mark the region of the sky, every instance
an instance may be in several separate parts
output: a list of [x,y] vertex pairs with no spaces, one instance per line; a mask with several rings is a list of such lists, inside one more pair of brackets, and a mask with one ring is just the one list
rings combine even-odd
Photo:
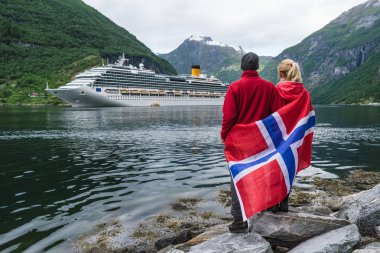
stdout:
[[201,36],[209,36],[214,40],[234,46],[241,46],[247,52],[252,51],[260,55],[276,56],[285,49],[300,42],[307,36],[323,27],[342,13],[366,1],[364,0],[288,0],[284,1],[276,0],[257,1],[253,0],[173,0],[84,0],[85,3],[93,7],[118,25],[124,28],[135,36],[155,53],[167,53],[172,51],[180,45],[184,40],[192,35]]

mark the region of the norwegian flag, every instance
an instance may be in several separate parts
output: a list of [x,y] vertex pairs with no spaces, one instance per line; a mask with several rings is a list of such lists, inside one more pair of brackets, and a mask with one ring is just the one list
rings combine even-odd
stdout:
[[313,131],[315,124],[315,115],[308,92],[303,92],[295,100],[281,108],[276,112],[264,119],[251,124],[238,124],[234,126],[228,134],[225,143],[225,154],[232,179],[234,183],[240,203],[242,214],[244,221],[257,213],[275,205],[284,199],[290,191],[297,173],[301,170],[308,167],[311,161],[311,148],[313,135]]

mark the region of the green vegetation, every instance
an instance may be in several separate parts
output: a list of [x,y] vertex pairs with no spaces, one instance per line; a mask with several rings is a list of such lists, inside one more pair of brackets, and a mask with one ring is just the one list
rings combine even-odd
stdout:
[[[290,58],[300,63],[305,84],[310,90],[312,98],[314,103],[361,103],[380,102],[380,82],[379,71],[380,59],[379,55],[380,49],[380,18],[380,7],[376,5],[377,1],[370,1],[359,5],[344,13],[320,30],[312,34],[306,38],[300,43],[283,51],[279,56],[275,57],[271,63],[269,63],[262,73],[263,77],[268,79],[273,82],[277,82],[277,64],[282,60],[286,58]],[[345,74],[340,74],[338,70],[344,70]]]
[[316,88],[312,90],[313,100],[319,103],[342,103],[347,104],[362,103],[366,104],[380,101],[380,74],[379,70],[380,56],[380,50],[367,60],[367,62],[351,73],[343,78]]
[[[146,66],[158,72],[174,74],[176,72],[169,63],[158,57],[148,48],[127,31],[120,27],[91,7],[79,0],[1,0],[0,5],[0,103],[33,103],[37,104],[52,103],[60,103],[57,99],[46,95],[44,91],[47,81],[50,87],[57,87],[69,81],[77,73],[96,65],[101,65],[103,59],[109,59],[112,63],[123,51],[135,66],[143,60]],[[33,92],[39,93],[39,97],[35,98],[28,97]]]
[[[229,84],[235,81],[240,79],[242,74],[242,71],[240,67],[241,62],[241,58],[235,60],[234,64],[230,65],[230,66],[212,74],[222,81]],[[260,56],[260,65],[258,70],[260,73],[271,60],[273,58],[269,56]]]
[[[229,83],[231,83],[241,78],[242,71],[241,71],[240,67],[241,57],[237,57],[236,59],[235,57],[235,62],[228,67],[221,70],[211,74],[214,75],[224,82]],[[258,70],[259,72],[263,70],[268,63],[270,62],[273,57],[269,56],[260,56],[260,66]]]
[[242,72],[240,68],[240,64],[236,64],[221,70],[212,74],[222,81],[226,83],[231,83],[241,78],[241,74]]

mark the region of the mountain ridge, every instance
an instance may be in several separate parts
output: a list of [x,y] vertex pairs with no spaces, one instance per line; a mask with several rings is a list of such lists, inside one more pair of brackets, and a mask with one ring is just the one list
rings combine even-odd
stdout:
[[238,51],[233,47],[221,42],[215,41],[209,36],[195,36],[193,35],[186,39],[174,50],[166,54],[159,54],[160,57],[170,62],[176,69],[178,73],[187,74],[191,71],[191,65],[196,64],[201,65],[202,70],[208,73],[212,73],[218,71],[223,67],[232,65],[238,60],[239,60],[244,51],[240,46]]
[[[225,43],[213,40],[210,36],[197,36],[193,35],[186,39],[174,50],[166,54],[160,54],[158,55],[171,63],[178,73],[187,74],[191,72],[191,65],[196,64],[201,65],[201,71],[210,75],[214,75],[226,83],[230,83],[240,78],[241,74],[240,64],[241,58],[246,52],[241,46],[232,46]],[[260,58],[261,68],[272,58],[270,57],[264,56]]]
[[[176,74],[175,69],[166,61],[157,56],[133,35],[123,28],[119,26],[90,6],[79,0],[68,0],[64,1],[54,0],[2,0],[0,4],[0,103],[44,103],[44,98],[36,98],[30,99],[27,95],[33,92],[44,94],[45,83],[49,82],[49,87],[56,87],[66,83],[76,74],[93,66],[102,64],[102,59],[108,59],[112,62],[124,51],[132,64],[137,65],[143,60],[146,67],[153,69],[159,73]],[[50,97],[50,102],[59,103]]]
[[[371,64],[379,64],[377,56],[380,50],[380,10],[380,2],[377,0],[371,0],[354,7],[343,13],[324,27],[308,36],[298,44],[285,50],[274,58],[272,62],[268,64],[262,72],[262,76],[274,82],[277,82],[277,65],[282,59],[289,58],[298,62],[302,70],[304,79],[305,86],[309,88],[314,102],[317,103],[361,103],[376,102],[380,101],[380,80],[377,76],[377,70],[367,65],[371,62]],[[360,87],[361,91],[354,91],[355,84]],[[372,91],[367,87],[372,87]],[[361,75],[360,79],[356,78]]]

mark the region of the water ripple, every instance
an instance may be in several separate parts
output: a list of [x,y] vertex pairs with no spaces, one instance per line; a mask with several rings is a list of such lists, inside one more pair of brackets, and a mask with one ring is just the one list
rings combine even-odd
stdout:
[[[5,121],[0,122],[0,143],[2,167],[0,171],[1,186],[0,205],[0,251],[13,251],[40,252],[44,250],[54,252],[58,249],[70,249],[70,241],[89,230],[98,223],[111,218],[122,217],[126,224],[134,223],[160,211],[169,203],[184,194],[213,190],[229,185],[230,181],[223,152],[223,145],[219,139],[221,115],[221,107],[195,107],[193,108],[113,108],[83,109],[65,108],[28,112],[23,112],[23,119],[19,119],[12,110],[2,114]],[[329,172],[329,178],[350,169],[367,167],[374,168],[378,165],[374,158],[379,150],[380,136],[380,127],[372,122],[370,126],[337,127],[335,122],[321,122],[316,125],[312,167],[309,172],[320,175],[322,170]],[[26,119],[41,123],[36,127]]]

